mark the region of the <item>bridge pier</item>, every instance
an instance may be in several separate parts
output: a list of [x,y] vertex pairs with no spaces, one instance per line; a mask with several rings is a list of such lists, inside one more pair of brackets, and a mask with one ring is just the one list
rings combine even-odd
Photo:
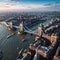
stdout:
[[20,28],[20,33],[24,33],[24,26],[22,21],[19,26]]
[[9,25],[9,29],[10,28],[9,30],[16,30],[17,29],[13,26],[13,22],[11,21]]
[[42,36],[43,32],[42,28],[43,28],[41,24],[40,24],[38,28],[38,33],[37,34],[40,38]]
[[10,29],[13,29],[13,25],[12,20],[9,25]]
[[43,32],[43,29],[41,28],[43,28],[41,24],[38,26],[38,30],[37,35],[35,39],[35,41],[39,40],[42,36]]

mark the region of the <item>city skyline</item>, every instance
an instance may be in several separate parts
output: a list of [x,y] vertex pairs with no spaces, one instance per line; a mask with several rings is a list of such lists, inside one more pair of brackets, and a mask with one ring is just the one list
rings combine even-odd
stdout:
[[0,1],[0,11],[60,11],[60,0],[2,0],[4,1]]

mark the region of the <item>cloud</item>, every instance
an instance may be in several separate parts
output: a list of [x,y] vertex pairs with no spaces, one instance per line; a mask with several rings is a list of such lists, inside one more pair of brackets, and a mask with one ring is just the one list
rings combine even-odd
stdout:
[[53,3],[49,3],[43,4],[46,6],[51,6],[60,5],[60,2],[55,2]]
[[51,5],[47,6],[41,5],[19,5],[13,6],[15,5],[11,6],[12,5],[6,6],[0,6],[0,11],[4,11],[4,10],[8,11],[6,10],[11,11],[59,11],[60,9],[60,4],[58,5],[49,6]]
[[50,3],[38,4],[29,4],[25,3],[27,4],[23,4],[19,1],[24,1],[22,0],[4,0],[3,4],[1,1],[0,4],[0,11],[4,11],[4,10],[8,11],[6,10],[11,11],[9,10],[14,11],[12,10],[17,11],[17,10],[22,11],[27,11],[25,10],[32,11],[56,11],[60,10],[60,3],[56,2],[57,3]]

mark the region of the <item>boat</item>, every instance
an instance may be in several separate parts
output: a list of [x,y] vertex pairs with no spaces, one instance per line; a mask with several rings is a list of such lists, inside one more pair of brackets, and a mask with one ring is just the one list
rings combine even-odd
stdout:
[[22,39],[22,42],[27,41],[26,37],[25,39]]
[[7,36],[7,38],[9,38],[15,34],[16,33],[12,33],[12,34]]
[[25,40],[26,39],[22,39],[23,43]]

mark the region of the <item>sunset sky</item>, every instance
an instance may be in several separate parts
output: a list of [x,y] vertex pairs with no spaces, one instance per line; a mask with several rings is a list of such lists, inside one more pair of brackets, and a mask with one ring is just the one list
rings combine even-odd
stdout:
[[60,11],[60,0],[0,0],[0,11]]

